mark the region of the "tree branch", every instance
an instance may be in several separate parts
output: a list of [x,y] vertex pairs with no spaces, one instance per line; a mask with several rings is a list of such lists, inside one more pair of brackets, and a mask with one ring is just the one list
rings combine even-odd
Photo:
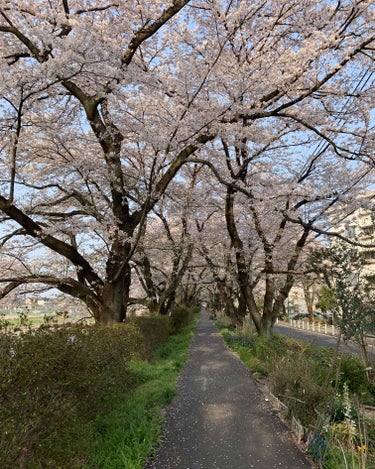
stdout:
[[145,25],[140,28],[135,34],[128,47],[122,59],[122,66],[128,66],[137,50],[143,42],[152,36],[168,21],[179,12],[182,8],[188,4],[190,0],[174,0],[172,5],[163,12],[159,18],[155,20],[152,24],[147,26]]
[[94,271],[86,259],[85,260],[79,252],[70,245],[50,235],[43,233],[43,229],[41,225],[35,222],[28,216],[2,196],[0,194],[0,209],[25,229],[28,235],[32,237],[53,251],[61,255],[72,262],[76,266],[81,268],[82,272],[86,279],[97,291],[101,289],[103,282]]

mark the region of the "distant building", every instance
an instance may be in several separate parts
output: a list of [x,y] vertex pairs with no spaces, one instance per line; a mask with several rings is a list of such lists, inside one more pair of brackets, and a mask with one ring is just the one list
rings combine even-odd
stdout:
[[[367,279],[375,284],[375,191],[370,191],[357,199],[357,204],[356,208],[343,212],[335,208],[329,218],[332,231],[341,235],[346,238],[362,245],[357,247],[365,262],[362,273]],[[318,299],[318,294],[319,290],[323,284],[319,283],[318,279],[310,285],[301,278],[296,278],[296,281],[289,295],[286,305],[287,314],[292,317],[296,314],[307,315],[307,304],[308,299],[314,306]],[[330,242],[334,242],[339,238],[332,238]],[[315,312],[315,306],[313,308]]]
[[358,207],[354,209],[341,218],[339,218],[339,213],[332,217],[333,231],[338,233],[347,238],[360,244],[357,248],[366,263],[363,270],[363,275],[368,278],[375,278],[375,191],[368,191],[362,198],[358,198]]

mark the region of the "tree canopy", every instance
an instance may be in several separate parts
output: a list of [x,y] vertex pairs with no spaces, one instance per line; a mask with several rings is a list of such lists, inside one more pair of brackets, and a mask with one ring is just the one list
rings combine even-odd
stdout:
[[[0,298],[23,285],[48,285],[83,301],[97,320],[104,323],[124,320],[130,299],[133,260],[140,256],[146,223],[154,213],[162,214],[165,197],[183,200],[187,193],[209,194],[222,211],[223,244],[235,254],[236,280],[259,331],[268,327],[288,292],[297,259],[310,234],[326,231],[326,212],[336,204],[349,204],[353,193],[371,183],[374,163],[374,131],[373,127],[375,8],[371,0],[316,1],[182,0],[165,1],[107,0],[0,0],[0,189],[2,286]],[[270,288],[265,298],[270,314],[255,309],[253,296],[249,288],[254,249],[258,254],[259,274]],[[205,167],[194,185],[183,184],[182,167]],[[193,230],[193,217],[184,213],[185,234]],[[200,216],[210,218],[203,199]],[[243,235],[251,240],[245,249]]]

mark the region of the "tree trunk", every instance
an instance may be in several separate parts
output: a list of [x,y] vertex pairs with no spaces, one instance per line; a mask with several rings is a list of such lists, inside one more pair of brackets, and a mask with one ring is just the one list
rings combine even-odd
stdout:
[[273,335],[273,328],[274,322],[273,318],[269,315],[264,314],[263,316],[262,316],[260,329],[258,331],[258,336],[262,337],[271,338]]
[[247,313],[247,308],[246,299],[244,296],[243,292],[240,291],[239,294],[239,302],[237,310],[237,316],[240,323],[243,324],[243,321]]
[[315,298],[314,283],[312,280],[307,277],[307,278],[302,281],[303,290],[304,294],[305,301],[309,316],[309,322],[313,322],[314,320],[314,300]]
[[105,324],[116,323],[120,323],[125,320],[129,295],[131,279],[131,272],[129,264],[126,264],[121,273],[116,280],[109,281],[103,286],[102,310],[100,318],[100,323]]
[[102,302],[102,309],[99,322],[103,324],[120,323],[124,321],[126,317],[126,313],[128,304],[131,281],[131,270],[129,262],[129,255],[131,251],[131,243],[124,244],[116,238],[112,245],[112,249],[109,255],[106,266],[106,280],[103,287]]
[[250,286],[248,270],[244,252],[243,244],[236,227],[233,208],[234,190],[228,187],[225,204],[225,214],[227,229],[231,239],[235,251],[238,282],[241,294],[246,302],[247,308],[256,328],[258,335],[261,331],[261,316],[254,298],[253,292]]

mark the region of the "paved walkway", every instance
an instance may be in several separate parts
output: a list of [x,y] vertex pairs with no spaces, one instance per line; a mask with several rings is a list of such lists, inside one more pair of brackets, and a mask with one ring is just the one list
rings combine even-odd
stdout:
[[311,464],[294,444],[289,432],[270,407],[258,389],[249,371],[242,363],[225,345],[216,327],[208,318],[207,314],[203,312],[197,326],[196,332],[191,344],[189,358],[180,376],[178,384],[178,394],[167,410],[167,417],[164,439],[154,461],[148,462],[147,469],[267,469],[276,468],[291,469],[301,469],[312,468]]

